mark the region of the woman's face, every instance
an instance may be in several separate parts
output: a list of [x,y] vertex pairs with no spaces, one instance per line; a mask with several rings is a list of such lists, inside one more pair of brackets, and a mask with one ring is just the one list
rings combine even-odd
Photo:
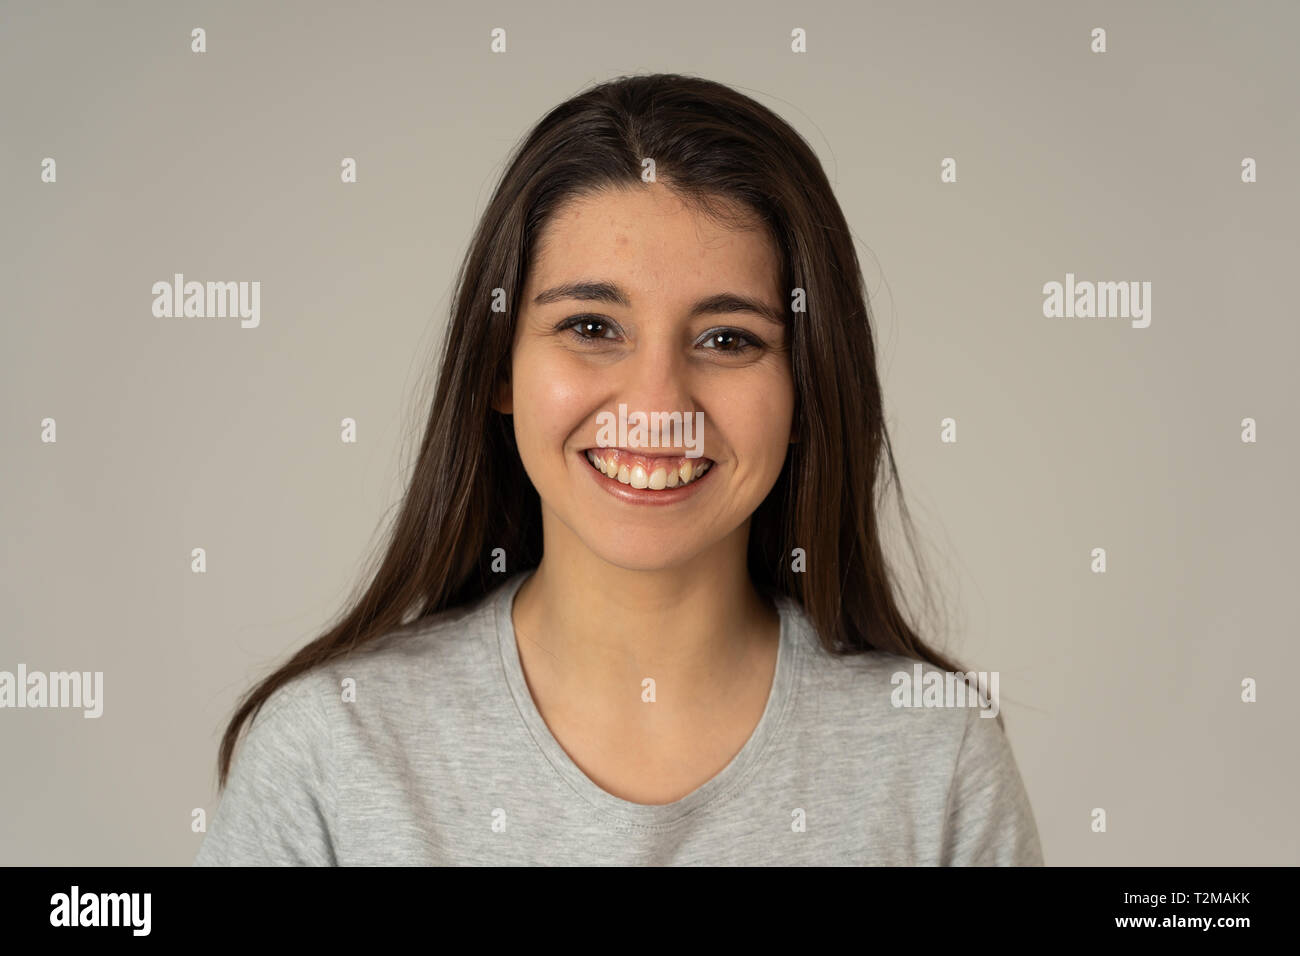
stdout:
[[[581,197],[560,208],[540,236],[521,301],[513,348],[511,382],[504,386],[494,407],[511,415],[522,462],[542,501],[549,552],[579,542],[602,559],[622,568],[641,570],[676,567],[717,548],[734,546],[743,556],[749,518],[775,484],[792,439],[793,384],[785,323],[718,296],[743,297],[778,317],[787,314],[775,247],[760,229],[735,231],[688,207],[663,183]],[[638,413],[666,425],[655,413],[673,413],[699,430],[647,432],[653,446],[637,442]],[[603,284],[604,292],[560,289],[573,283]],[[587,452],[600,455],[608,475],[592,464]],[[629,432],[619,433],[620,404]]]

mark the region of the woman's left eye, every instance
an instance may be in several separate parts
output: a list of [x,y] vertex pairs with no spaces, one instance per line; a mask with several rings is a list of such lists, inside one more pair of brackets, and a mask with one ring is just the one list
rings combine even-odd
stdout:
[[762,347],[761,342],[745,333],[732,329],[722,329],[709,332],[704,342],[709,343],[737,343],[733,344],[712,344],[705,346],[722,352],[737,353],[746,352],[752,349]]

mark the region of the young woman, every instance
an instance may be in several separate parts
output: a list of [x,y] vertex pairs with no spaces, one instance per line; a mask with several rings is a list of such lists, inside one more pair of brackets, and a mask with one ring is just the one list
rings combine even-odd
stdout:
[[[730,88],[692,76],[623,76],[552,109],[524,141],[501,179],[462,265],[439,381],[409,488],[378,572],[342,620],[254,688],[238,707],[221,743],[218,772],[224,794],[195,862],[199,864],[1041,864],[1035,822],[1000,719],[988,707],[897,707],[902,678],[962,675],[904,621],[877,528],[877,477],[897,477],[885,427],[867,300],[850,230],[814,152],[780,117]],[[232,768],[235,743],[246,720],[250,726]]]

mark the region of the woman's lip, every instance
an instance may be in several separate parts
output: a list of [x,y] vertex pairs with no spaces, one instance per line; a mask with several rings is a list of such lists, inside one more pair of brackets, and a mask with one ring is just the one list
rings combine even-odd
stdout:
[[613,451],[623,455],[631,455],[651,459],[689,459],[695,461],[712,461],[706,456],[701,455],[691,456],[685,451],[652,454],[646,451],[635,449],[628,449],[615,446],[594,446],[582,450],[583,454],[589,451],[599,455],[605,452]]
[[586,457],[586,449],[576,452],[580,464],[604,490],[625,503],[643,505],[672,505],[686,500],[695,494],[699,486],[706,485],[712,475],[717,469],[716,462],[700,477],[683,486],[658,490],[634,488],[604,474],[594,467]]

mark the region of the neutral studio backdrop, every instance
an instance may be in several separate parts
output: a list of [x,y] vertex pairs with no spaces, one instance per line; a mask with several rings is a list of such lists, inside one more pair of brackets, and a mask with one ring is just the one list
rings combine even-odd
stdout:
[[[888,416],[905,494],[954,613],[950,649],[973,668],[1000,671],[1003,712],[1050,864],[1294,864],[1300,861],[1297,752],[1297,392],[1300,126],[1294,48],[1300,8],[1290,3],[845,3],[461,4],[0,2],[0,542],[0,669],[103,671],[104,715],[88,720],[77,710],[0,709],[0,862],[15,864],[189,864],[200,844],[190,814],[215,808],[216,744],[238,694],[322,629],[350,592],[395,506],[428,398],[428,371],[447,317],[453,273],[510,148],[546,110],[590,84],[622,73],[685,71],[736,86],[788,119],[820,155],[855,233],[871,291]],[[237,319],[154,318],[152,285],[178,273],[197,281],[261,281],[261,325],[245,329]],[[1043,316],[1043,283],[1077,280],[1151,282],[1151,322]],[[357,158],[358,183],[340,182],[342,158]],[[357,420],[358,443],[340,442],[341,419]],[[507,30],[506,53],[489,51],[494,27]],[[207,53],[189,51],[194,27],[206,30]],[[941,442],[942,419],[956,419],[958,442]],[[194,547],[206,549],[207,573],[190,571]],[[807,31],[807,53],[791,52],[793,29]],[[957,182],[939,181],[946,157],[956,159]],[[41,441],[44,419],[57,421],[57,443]],[[1093,808],[1106,809],[1107,832],[1092,831]],[[1257,702],[1241,701],[1244,679],[1257,680]],[[1106,29],[1107,52],[1091,52],[1096,27]],[[1244,418],[1257,422],[1257,442],[1242,442]],[[1258,182],[1242,182],[1244,159],[1257,163]],[[1091,570],[1096,547],[1106,548],[1106,573]],[[46,157],[56,160],[57,182],[41,181]]]

